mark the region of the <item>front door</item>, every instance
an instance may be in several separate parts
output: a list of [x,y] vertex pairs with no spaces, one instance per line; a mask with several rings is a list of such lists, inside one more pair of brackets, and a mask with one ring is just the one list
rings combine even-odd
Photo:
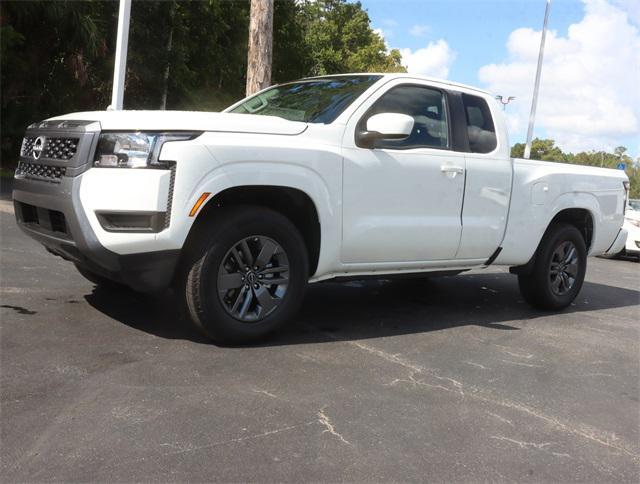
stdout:
[[414,128],[409,137],[402,140],[379,140],[373,149],[360,147],[350,138],[345,140],[343,183],[343,232],[342,263],[404,263],[455,259],[462,232],[461,214],[463,203],[465,175],[465,155],[451,150],[450,117],[446,93],[425,83],[394,84],[360,108],[350,120],[355,126],[345,131],[348,138],[355,130],[366,128],[366,120],[372,115],[382,113],[401,113],[414,117]]

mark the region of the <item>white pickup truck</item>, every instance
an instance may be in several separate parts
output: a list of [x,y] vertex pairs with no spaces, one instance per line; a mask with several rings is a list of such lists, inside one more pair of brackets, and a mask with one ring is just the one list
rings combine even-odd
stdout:
[[153,111],[105,111],[68,114],[28,126],[21,150],[13,194],[19,226],[53,253],[75,263],[81,273],[97,284],[114,281],[140,291],[159,291],[173,286],[184,299],[194,322],[216,341],[244,342],[264,336],[292,318],[302,302],[306,283],[333,279],[452,273],[495,265],[509,266],[517,276],[523,297],[535,307],[558,310],[572,303],[583,283],[588,255],[615,254],[624,247],[626,234],[622,227],[629,182],[623,171],[510,158],[508,137],[501,111],[490,94],[468,86],[404,74],[357,74],[311,78],[272,87],[233,105],[221,113]]

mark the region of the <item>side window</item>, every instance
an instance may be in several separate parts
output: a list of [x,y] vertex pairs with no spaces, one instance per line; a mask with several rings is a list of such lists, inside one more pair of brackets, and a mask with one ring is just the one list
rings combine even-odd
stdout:
[[466,116],[467,129],[470,151],[476,153],[488,153],[494,150],[497,145],[495,130],[489,107],[483,98],[462,93],[462,98]]
[[448,124],[446,110],[446,101],[443,93],[437,90],[413,85],[393,87],[380,98],[376,102],[362,119],[359,125],[359,129],[366,130],[366,121],[373,115],[383,113],[399,113],[411,116],[414,120],[413,132],[407,138],[400,140],[378,140],[375,145],[376,148],[406,149],[423,147],[438,148],[445,148],[449,147]]

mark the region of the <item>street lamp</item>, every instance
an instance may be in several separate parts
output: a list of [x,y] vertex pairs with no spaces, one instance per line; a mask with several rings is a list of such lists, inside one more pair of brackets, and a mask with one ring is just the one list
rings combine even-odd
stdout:
[[115,56],[113,81],[112,92],[112,102],[108,109],[113,110],[123,110],[123,104],[124,86],[125,80],[127,55],[131,6],[131,0],[120,0],[118,19],[118,25]]
[[545,41],[550,10],[551,0],[546,0],[546,6],[540,45],[533,94],[531,109],[527,134],[527,138],[523,158],[529,159],[530,155],[534,125],[540,81],[544,52]]
[[508,96],[505,101],[505,99],[503,96],[499,95],[498,94],[495,98],[503,105],[503,110],[507,109],[506,108],[506,105],[510,103],[511,101],[516,99],[516,97],[514,96]]

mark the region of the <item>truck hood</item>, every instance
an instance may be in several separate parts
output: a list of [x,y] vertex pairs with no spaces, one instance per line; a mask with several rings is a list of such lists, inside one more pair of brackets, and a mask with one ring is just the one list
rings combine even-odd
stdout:
[[305,122],[289,121],[279,117],[258,115],[193,111],[151,111],[125,110],[123,111],[98,111],[73,113],[48,119],[47,121],[79,120],[99,122],[102,130],[123,130],[184,131],[209,131],[288,135],[296,135],[302,133],[308,126]]

